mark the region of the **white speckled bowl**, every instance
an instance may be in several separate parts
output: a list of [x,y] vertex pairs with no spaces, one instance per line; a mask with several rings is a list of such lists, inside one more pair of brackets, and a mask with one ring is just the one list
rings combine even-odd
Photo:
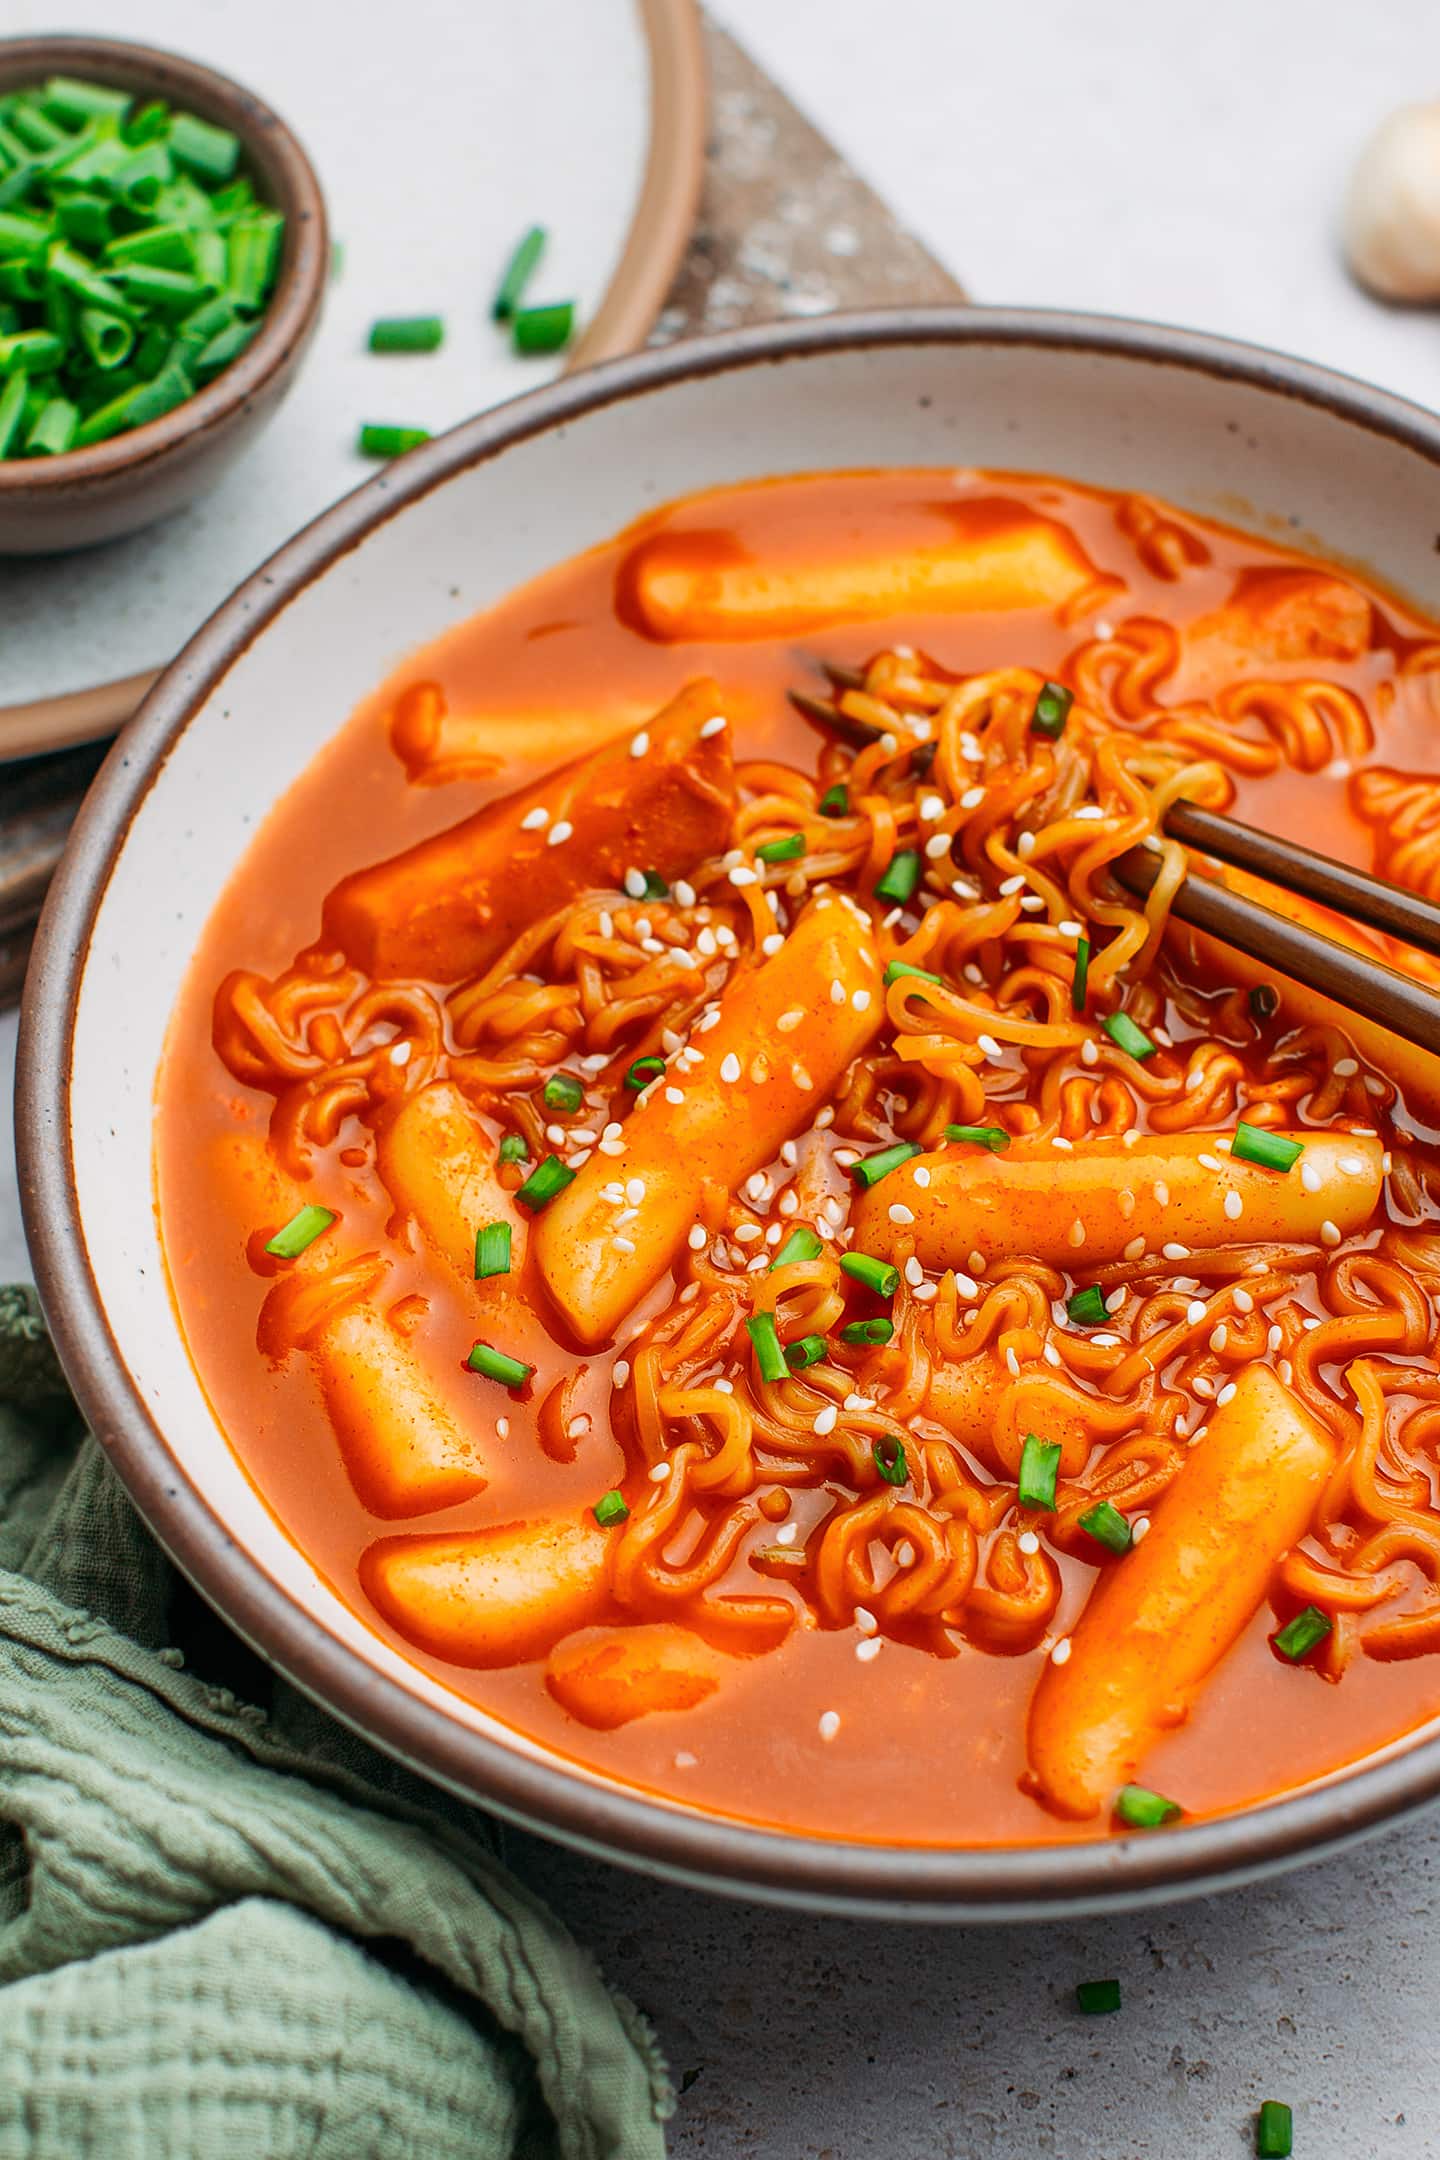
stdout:
[[25,999],[18,1120],[26,1223],[46,1307],[76,1392],[133,1496],[177,1562],[243,1636],[338,1715],[442,1782],[513,1819],[630,1864],[739,1893],[847,1911],[972,1920],[1081,1910],[1213,1888],[1331,1848],[1440,1794],[1440,1737],[1433,1728],[1298,1796],[1159,1834],[1006,1850],[886,1848],[759,1831],[608,1784],[501,1725],[399,1656],[342,1606],[276,1524],[241,1471],[192,1371],[167,1297],[152,1200],[150,1130],[156,1068],[172,1004],[199,931],[268,806],[404,651],[674,495],[751,476],[830,467],[947,464],[1035,469],[1143,491],[1332,553],[1433,607],[1440,500],[1440,420],[1380,393],[1281,357],[1171,331],[1082,317],[948,310],[849,317],[734,334],[600,367],[461,427],[363,488],[302,533],[234,595],[168,670],[111,756],[82,816],[46,911]]

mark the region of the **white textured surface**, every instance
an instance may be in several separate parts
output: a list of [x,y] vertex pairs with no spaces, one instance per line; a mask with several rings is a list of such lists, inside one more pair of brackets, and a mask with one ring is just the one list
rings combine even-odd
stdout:
[[[82,27],[194,54],[257,91],[290,123],[317,168],[344,268],[327,293],[323,322],[288,398],[265,433],[209,495],[146,533],[65,557],[0,562],[0,705],[84,687],[165,663],[239,580],[301,526],[375,470],[354,448],[363,419],[440,428],[551,379],[560,361],[517,358],[487,312],[500,269],[527,224],[543,223],[551,236],[529,298],[575,298],[584,321],[606,290],[629,227],[648,144],[648,61],[633,0],[525,0],[409,0],[398,13],[366,3],[348,14],[314,0],[90,0]],[[370,356],[364,340],[376,315],[444,313],[447,342],[434,356]],[[15,0],[0,13],[4,35],[57,26],[50,0]]]

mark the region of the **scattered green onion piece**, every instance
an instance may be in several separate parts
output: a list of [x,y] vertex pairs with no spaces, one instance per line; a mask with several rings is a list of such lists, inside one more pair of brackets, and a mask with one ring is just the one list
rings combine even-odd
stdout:
[[772,864],[796,859],[804,855],[806,846],[804,833],[797,831],[782,839],[764,843],[756,849],[757,859]]
[[56,218],[59,229],[66,238],[85,248],[102,248],[108,245],[112,235],[110,204],[99,194],[79,192],[59,200],[56,206]]
[[645,1056],[634,1061],[625,1074],[624,1084],[627,1089],[641,1091],[664,1073],[666,1064],[660,1056]]
[[105,250],[107,267],[133,263],[147,264],[179,271],[189,271],[194,263],[193,237],[191,229],[183,224],[171,222],[141,228],[136,231],[119,235],[108,242]]
[[1283,1173],[1289,1171],[1304,1151],[1304,1144],[1263,1128],[1258,1128],[1242,1120],[1237,1123],[1230,1147],[1231,1157]]
[[1114,1805],[1114,1813],[1126,1826],[1137,1828],[1154,1828],[1178,1819],[1183,1811],[1178,1803],[1148,1788],[1134,1784],[1126,1784],[1117,1794]]
[[810,1261],[818,1257],[823,1250],[822,1241],[814,1230],[806,1226],[801,1225],[794,1228],[776,1253],[770,1264],[770,1272],[783,1265]]
[[1119,1980],[1111,1979],[1078,1983],[1075,1992],[1078,2009],[1085,2015],[1102,2015],[1119,2011],[1121,2007],[1121,1990]]
[[1011,1134],[997,1126],[976,1126],[951,1123],[944,1128],[944,1137],[949,1140],[973,1143],[994,1152],[1003,1152],[1011,1143]]
[[193,275],[147,263],[116,264],[112,277],[129,303],[146,302],[158,313],[177,315],[187,313],[202,302],[205,296],[205,286]]
[[574,321],[574,304],[568,301],[514,311],[511,319],[513,346],[516,352],[525,355],[545,355],[561,350],[570,342]]
[[873,1318],[846,1323],[840,1330],[841,1340],[848,1345],[855,1346],[881,1345],[890,1341],[895,1333],[894,1324],[888,1317],[878,1316]]
[[801,1370],[824,1359],[828,1349],[826,1338],[819,1334],[808,1334],[785,1346],[784,1352],[785,1360],[792,1370]]
[[1060,1443],[1047,1443],[1031,1432],[1025,1438],[1018,1472],[1017,1493],[1020,1507],[1054,1513],[1056,1505],[1056,1488],[1062,1449]]
[[284,222],[278,213],[262,209],[242,212],[230,227],[228,236],[226,288],[237,307],[249,311],[258,310],[266,297],[277,268]]
[[386,459],[404,454],[430,440],[429,429],[387,424],[366,423],[361,426],[358,439],[358,447],[362,455],[379,459]]
[[1118,1047],[1138,1061],[1142,1061],[1154,1054],[1156,1045],[1124,1012],[1117,1012],[1103,1018],[1101,1025]]
[[83,447],[129,429],[150,423],[176,407],[192,394],[194,384],[179,363],[170,363],[153,379],[136,385],[88,416],[77,433],[76,446]]
[[77,405],[62,397],[55,397],[48,400],[25,437],[25,448],[30,455],[63,455],[73,444],[80,418]]
[[9,122],[15,133],[27,147],[42,152],[63,148],[66,142],[66,131],[47,116],[38,103],[23,95],[10,102],[8,109]]
[[553,1154],[547,1155],[516,1192],[516,1199],[533,1213],[540,1211],[572,1182],[576,1173]]
[[481,1280],[508,1274],[511,1267],[512,1228],[508,1222],[497,1221],[485,1224],[477,1231],[475,1244],[474,1279]]
[[596,1521],[602,1528],[628,1520],[630,1510],[619,1489],[612,1489],[604,1494],[599,1501],[595,1503],[592,1511]]
[[45,110],[52,119],[65,125],[78,127],[94,118],[119,118],[131,104],[131,93],[115,88],[63,75],[55,75],[46,80],[41,95]]
[[1073,693],[1062,685],[1048,680],[1042,685],[1030,721],[1030,731],[1056,741],[1062,734],[1073,702]]
[[507,1355],[482,1342],[477,1342],[472,1348],[465,1362],[469,1369],[483,1377],[494,1380],[512,1390],[522,1388],[534,1372],[534,1367]]
[[534,225],[524,235],[516,247],[503,273],[492,303],[492,317],[497,321],[507,320],[515,313],[524,290],[543,253],[546,240],[545,229]]
[[180,320],[176,333],[181,340],[199,350],[205,347],[218,335],[234,326],[238,320],[231,304],[223,295],[217,294],[207,299]]
[[860,1158],[849,1166],[849,1173],[856,1183],[868,1190],[905,1163],[924,1152],[919,1143],[906,1141],[896,1143],[871,1155]]
[[196,353],[194,364],[197,375],[208,378],[227,366],[245,350],[258,332],[259,323],[236,320],[221,330]]
[[1096,1542],[1112,1553],[1122,1555],[1129,1551],[1133,1542],[1133,1533],[1125,1517],[1109,1501],[1101,1501],[1079,1518],[1079,1527]]
[[1313,1604],[1306,1607],[1270,1638],[1272,1647],[1289,1662],[1299,1663],[1333,1631],[1333,1622]]
[[1081,1325],[1090,1326],[1102,1324],[1108,1317],[1104,1294],[1098,1285],[1093,1284],[1072,1295],[1067,1302],[1067,1314],[1071,1321]]
[[919,884],[922,870],[922,859],[918,850],[906,849],[896,853],[874,888],[874,894],[878,898],[899,904],[909,901]]
[[141,107],[124,123],[121,132],[124,140],[133,147],[137,147],[164,134],[170,125],[171,109],[164,100],[151,100]]
[[583,1087],[578,1078],[568,1072],[558,1072],[548,1078],[543,1089],[543,1099],[547,1108],[573,1114],[583,1104]]
[[6,457],[20,428],[26,399],[27,377],[18,372],[11,375],[0,389],[0,458]]
[[1258,2160],[1289,2160],[1293,2152],[1293,2120],[1291,2107],[1283,2102],[1267,2100],[1262,2102],[1256,2117],[1255,2152]]
[[433,315],[407,318],[381,318],[372,323],[368,338],[368,347],[371,352],[383,354],[430,353],[440,348],[444,339],[444,323],[441,317]]
[[943,986],[942,978],[938,975],[894,958],[887,964],[883,977],[883,984],[888,987],[897,980],[910,977],[935,986]]
[[829,817],[836,817],[848,815],[850,810],[850,801],[848,787],[843,783],[835,783],[819,799],[818,807],[820,814]]
[[648,899],[668,899],[670,895],[670,887],[664,878],[655,870],[648,869],[643,872],[644,884],[644,897]]
[[1082,1015],[1086,1008],[1089,966],[1091,955],[1091,944],[1089,938],[1081,936],[1077,942],[1072,983],[1072,1010],[1077,1015]]
[[64,341],[49,330],[34,329],[16,332],[0,338],[0,373],[8,374],[18,369],[28,373],[44,372],[56,367],[64,356]]
[[843,1272],[882,1298],[892,1298],[898,1288],[901,1273],[897,1267],[865,1253],[849,1252],[840,1255],[840,1267]]
[[306,1204],[264,1246],[266,1254],[287,1260],[297,1258],[337,1219],[334,1212],[315,1204]]
[[17,257],[26,258],[43,255],[52,239],[49,223],[20,213],[0,209],[0,255],[7,259]]
[[528,1159],[529,1151],[528,1145],[520,1134],[511,1133],[505,1135],[500,1142],[498,1153],[498,1159],[501,1164],[522,1162]]
[[787,1378],[789,1369],[784,1352],[779,1342],[774,1314],[765,1310],[747,1319],[746,1328],[755,1352],[757,1368],[762,1379],[769,1383]]
[[109,186],[132,211],[154,211],[161,191],[174,176],[174,166],[164,142],[156,139],[131,152],[107,176]]
[[172,120],[167,137],[169,148],[177,163],[202,178],[214,181],[228,181],[235,171],[240,156],[240,142],[233,133],[188,113],[178,113]]
[[87,307],[79,310],[78,329],[80,340],[94,365],[104,372],[123,364],[133,349],[135,342],[135,326],[121,317],[102,310]]
[[1248,994],[1248,1003],[1251,1014],[1258,1020],[1264,1022],[1274,1018],[1280,1008],[1280,995],[1274,984],[1262,983],[1252,988]]
[[883,1435],[872,1444],[872,1456],[877,1472],[883,1481],[895,1487],[904,1485],[908,1480],[909,1473],[904,1445],[894,1435]]

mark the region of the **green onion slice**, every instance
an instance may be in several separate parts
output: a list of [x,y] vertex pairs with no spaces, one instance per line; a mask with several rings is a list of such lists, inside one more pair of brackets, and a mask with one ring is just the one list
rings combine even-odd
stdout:
[[604,1494],[595,1504],[592,1511],[596,1521],[603,1528],[629,1519],[630,1510],[619,1489],[612,1489]]
[[780,1247],[770,1265],[771,1270],[787,1264],[810,1261],[818,1258],[823,1249],[822,1242],[817,1233],[806,1225],[794,1228]]
[[888,1299],[895,1295],[901,1277],[898,1267],[861,1252],[848,1252],[841,1255],[839,1263],[843,1272],[880,1297]]
[[1062,1450],[1060,1443],[1047,1443],[1032,1433],[1027,1435],[1023,1445],[1017,1483],[1019,1505],[1025,1508],[1054,1512],[1056,1504],[1056,1489]]
[[655,900],[668,899],[670,895],[670,887],[664,878],[655,869],[648,869],[643,872],[645,898]]
[[836,817],[848,815],[850,810],[849,788],[843,783],[836,783],[826,790],[819,800],[818,808],[821,814],[828,817]]
[[871,1155],[860,1158],[849,1167],[849,1174],[862,1188],[869,1189],[905,1163],[923,1152],[922,1146],[916,1142],[905,1141],[896,1143]]
[[318,1205],[310,1204],[302,1207],[266,1244],[264,1250],[269,1254],[282,1259],[297,1259],[337,1218],[334,1212]]
[[498,321],[508,320],[515,311],[525,288],[542,255],[547,237],[544,229],[533,225],[525,233],[512,254],[503,273],[492,303],[492,317]]
[[1073,704],[1073,693],[1062,685],[1048,680],[1042,685],[1030,721],[1030,731],[1053,740],[1058,739],[1063,733],[1068,715]]
[[1110,1979],[1078,1983],[1075,1990],[1077,2006],[1082,2013],[1088,2015],[1101,2015],[1116,2012],[1121,2008],[1121,1988],[1118,1979]]
[[895,1331],[893,1322],[887,1317],[880,1316],[846,1323],[840,1330],[841,1341],[852,1346],[883,1345],[891,1340]]
[[497,1221],[486,1224],[477,1231],[475,1245],[474,1278],[480,1280],[509,1274],[511,1266],[512,1229],[508,1222]]
[[1262,983],[1252,988],[1248,994],[1248,1004],[1252,1016],[1260,1021],[1265,1022],[1275,1017],[1280,1007],[1280,995],[1274,984]]
[[1122,1555],[1129,1551],[1133,1542],[1131,1527],[1124,1516],[1109,1501],[1101,1501],[1079,1518],[1079,1527],[1096,1542],[1112,1553]]
[[549,354],[563,349],[570,341],[574,323],[574,303],[568,301],[514,311],[511,318],[512,340],[515,352],[526,355]]
[[922,859],[918,850],[906,849],[896,853],[874,888],[874,893],[877,898],[901,904],[909,901],[918,887],[922,871]]
[[1304,1151],[1304,1144],[1263,1128],[1255,1127],[1242,1120],[1237,1123],[1230,1147],[1231,1159],[1238,1159],[1283,1173],[1291,1169]]
[[518,1189],[514,1197],[532,1213],[539,1212],[572,1182],[576,1173],[552,1153],[545,1158]]
[[1011,1137],[1007,1131],[997,1126],[976,1126],[951,1123],[944,1128],[944,1137],[952,1141],[973,1143],[992,1152],[1003,1152],[1011,1143]]
[[1118,1047],[1138,1061],[1142,1061],[1154,1054],[1157,1045],[1123,1012],[1118,1012],[1104,1017],[1101,1025]]
[[747,1319],[746,1328],[755,1351],[757,1368],[762,1379],[769,1383],[787,1378],[789,1369],[784,1352],[779,1342],[774,1314],[765,1310]]
[[1273,2100],[1262,2101],[1256,2117],[1255,2151],[1258,2160],[1288,2160],[1293,2152],[1293,2125],[1292,2110],[1288,2104]]
[[1141,1785],[1127,1784],[1117,1794],[1114,1805],[1115,1815],[1130,1828],[1153,1828],[1178,1819],[1184,1811],[1177,1802]]
[[624,1081],[625,1088],[639,1092],[665,1072],[665,1061],[657,1056],[647,1056],[635,1060],[627,1070]]
[[827,1355],[828,1347],[825,1336],[811,1333],[804,1336],[784,1347],[784,1355],[786,1362],[792,1370],[801,1370],[824,1359]]
[[937,986],[943,986],[942,978],[938,975],[895,958],[888,963],[883,976],[883,982],[887,987],[897,980],[904,978],[914,978],[922,982]]
[[240,156],[240,142],[234,134],[188,113],[178,113],[171,123],[168,136],[168,147],[176,162],[204,180],[226,181],[234,174]]
[[907,1483],[909,1474],[905,1448],[902,1442],[894,1435],[883,1435],[872,1444],[872,1456],[877,1472],[884,1482],[897,1487]]
[[500,1142],[498,1153],[498,1159],[501,1164],[522,1162],[528,1159],[529,1149],[523,1137],[518,1134],[511,1133],[505,1135]]
[[804,855],[806,846],[804,834],[797,831],[784,838],[762,844],[756,850],[757,859],[772,864],[799,858]]
[[361,455],[378,459],[386,459],[405,454],[430,440],[430,433],[428,429],[393,424],[363,423],[359,431],[358,444]]
[[1091,945],[1089,938],[1081,936],[1077,942],[1072,983],[1072,1009],[1077,1016],[1083,1014],[1086,1006]]
[[444,340],[444,319],[437,315],[426,316],[381,318],[372,323],[368,337],[368,350],[381,354],[429,353],[439,349]]
[[1270,1638],[1272,1647],[1289,1662],[1299,1663],[1333,1631],[1333,1621],[1313,1604],[1306,1607]]
[[543,1090],[543,1099],[547,1108],[572,1114],[581,1107],[583,1100],[583,1087],[578,1078],[568,1072],[558,1072],[548,1077]]
[[1102,1324],[1108,1317],[1104,1294],[1098,1285],[1092,1284],[1072,1295],[1067,1302],[1067,1314],[1070,1320],[1080,1325],[1090,1326]]
[[522,1388],[536,1369],[482,1342],[476,1342],[465,1361],[468,1368],[483,1377],[491,1379],[512,1390]]

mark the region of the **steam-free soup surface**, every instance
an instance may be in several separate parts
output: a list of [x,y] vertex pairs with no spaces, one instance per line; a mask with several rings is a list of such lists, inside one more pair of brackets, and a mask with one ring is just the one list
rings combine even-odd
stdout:
[[890,1843],[1019,1842],[1113,1834],[1135,1783],[1193,1816],[1263,1801],[1398,1739],[1440,1708],[1433,1152],[1440,1073],[1426,1057],[1164,920],[1174,846],[1148,905],[1109,874],[1180,792],[1433,891],[1440,883],[1440,794],[1432,777],[1438,632],[1337,570],[1147,502],[1042,479],[935,471],[836,475],[750,486],[677,504],[418,651],[338,731],[263,826],[196,950],[159,1079],[156,1178],[173,1292],[196,1369],[238,1456],[289,1534],[382,1637],[505,1722],[607,1777],[751,1821]]

